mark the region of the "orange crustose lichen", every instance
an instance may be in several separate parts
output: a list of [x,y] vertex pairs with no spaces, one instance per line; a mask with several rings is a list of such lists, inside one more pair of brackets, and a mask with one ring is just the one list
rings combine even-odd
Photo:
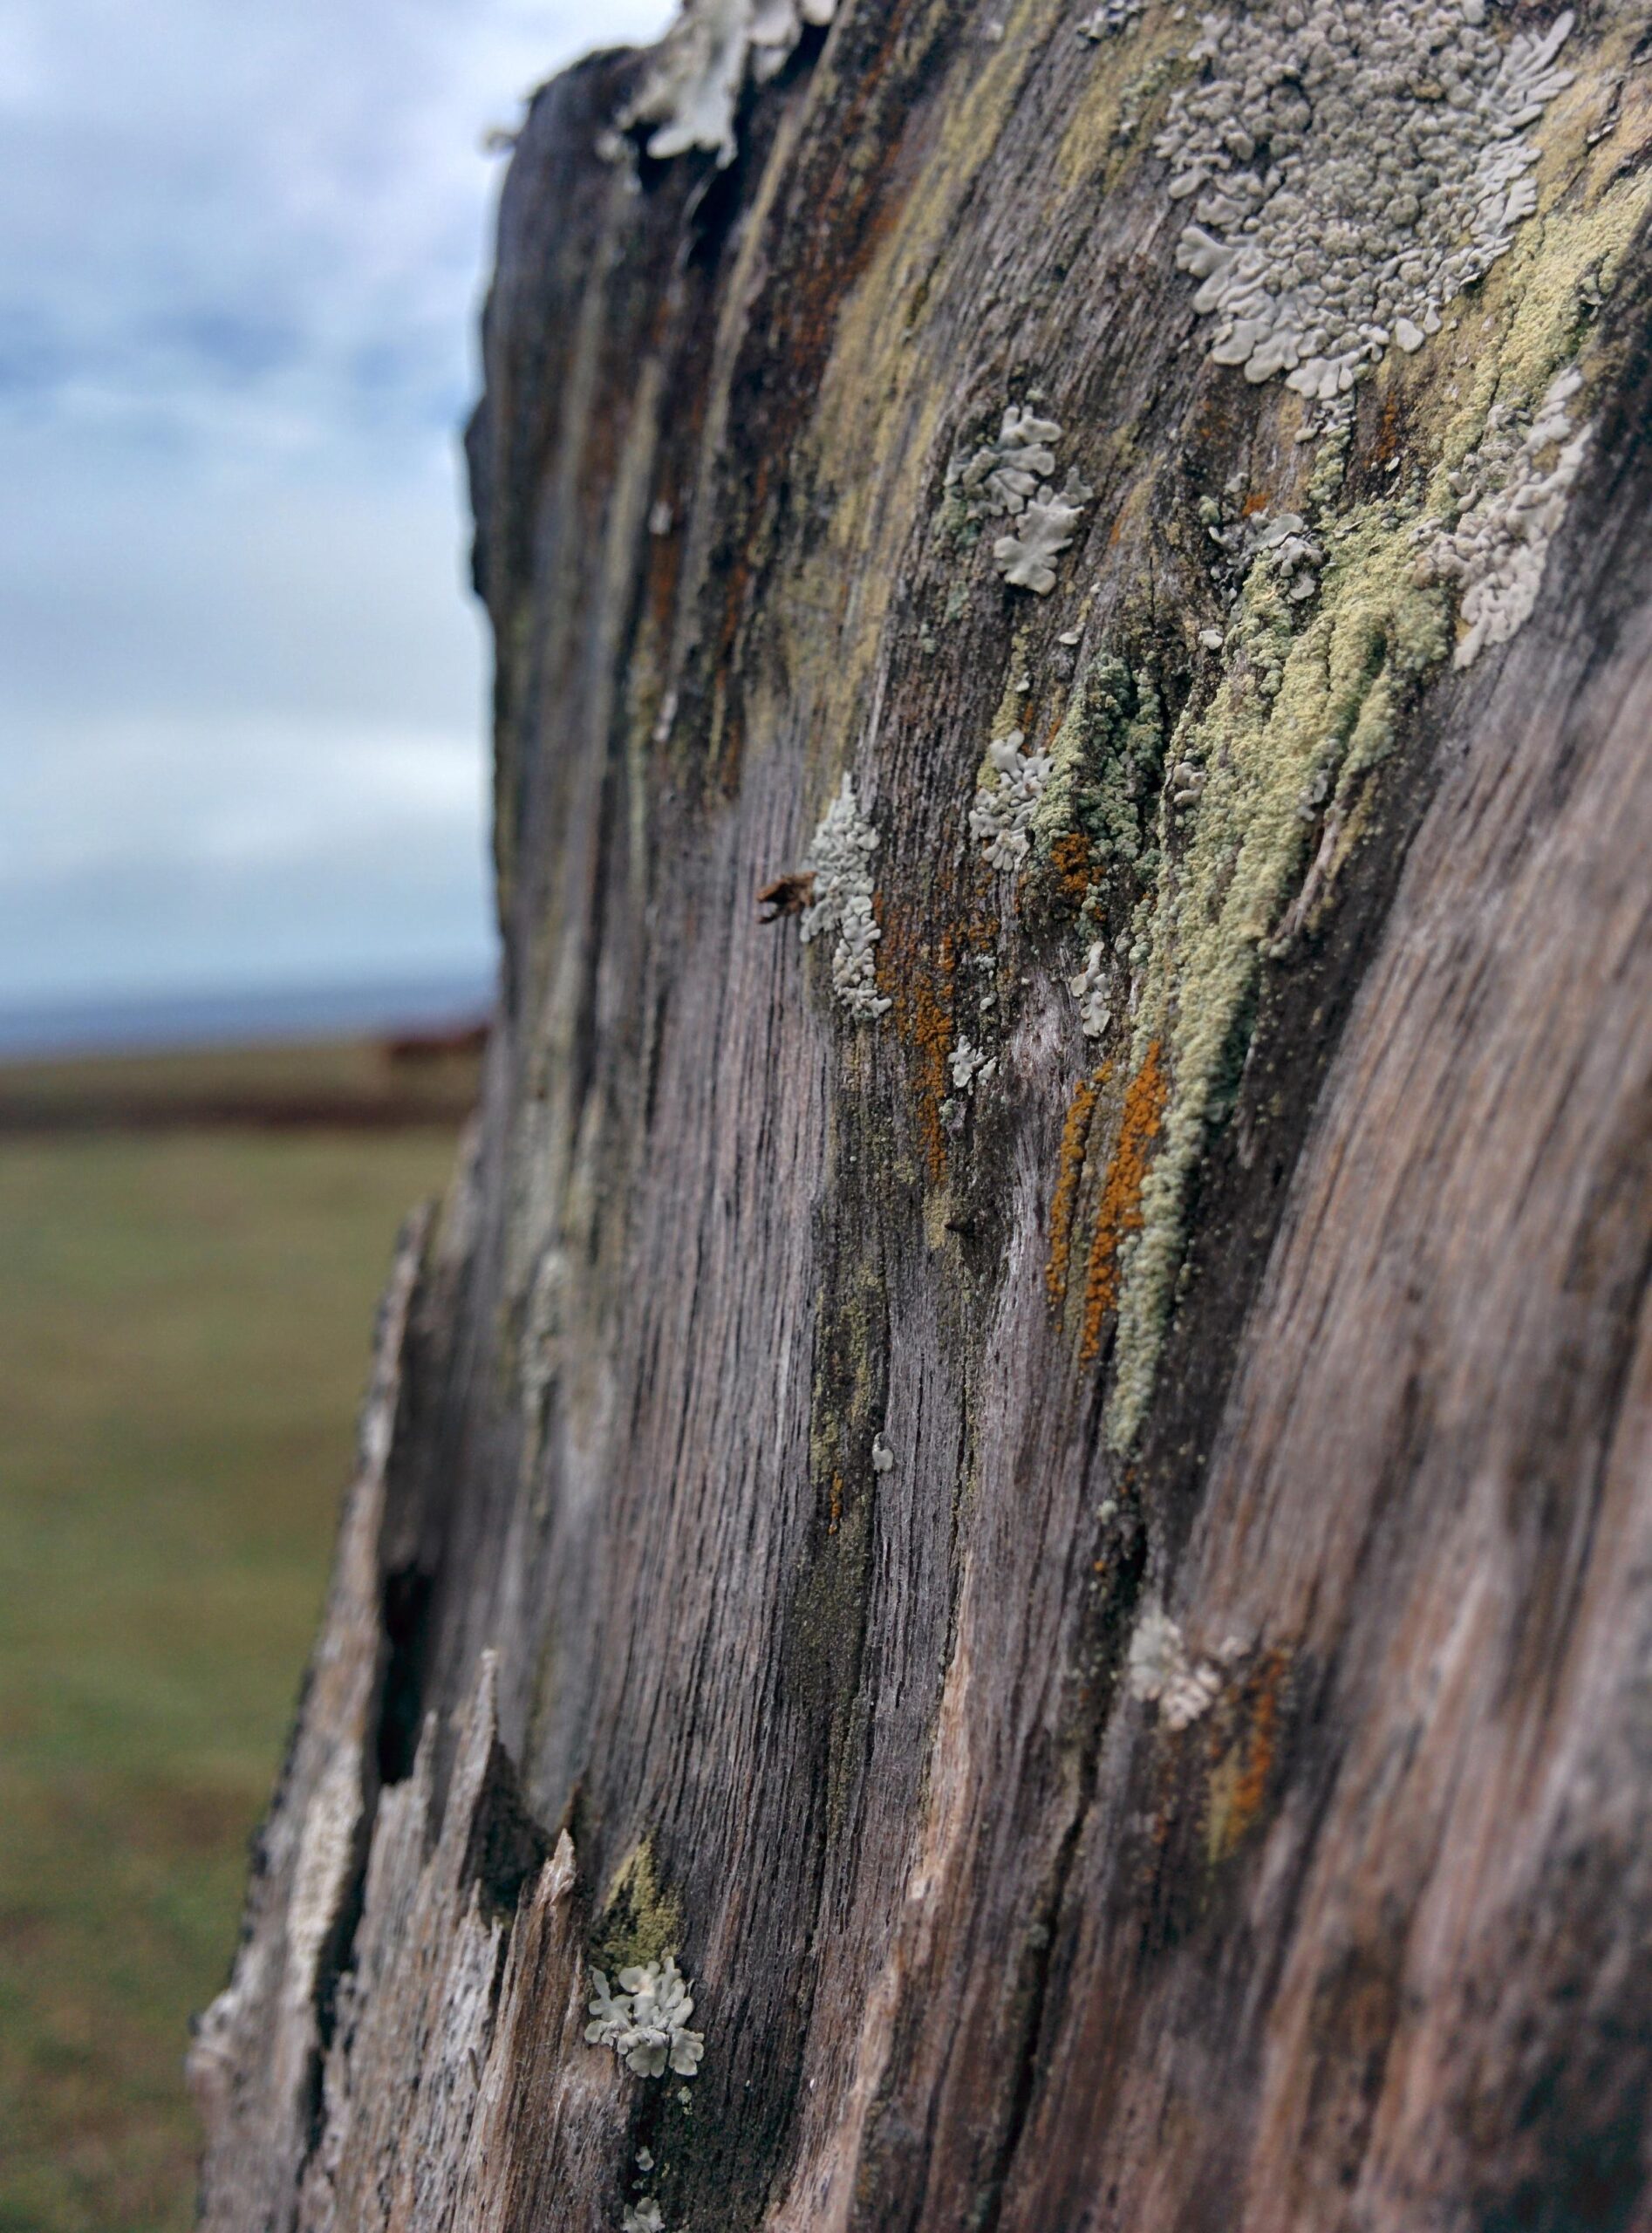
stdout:
[[1266,1651],[1245,1686],[1235,1738],[1216,1763],[1211,1778],[1207,1847],[1210,1861],[1216,1865],[1232,1856],[1262,1816],[1277,1757],[1283,1711],[1283,1695],[1292,1657],[1287,1650],[1277,1649]]
[[1089,890],[1090,843],[1082,830],[1068,830],[1057,838],[1050,848],[1050,864],[1063,894],[1076,905],[1082,905]]
[[1098,1095],[1108,1074],[1108,1065],[1089,1080],[1079,1080],[1063,1125],[1056,1183],[1050,1210],[1050,1250],[1047,1270],[1047,1280],[1052,1305],[1059,1307],[1066,1296],[1073,1231],[1086,1152],[1089,1124]]
[[956,949],[950,932],[940,939],[934,971],[917,973],[912,983],[911,1035],[919,1052],[918,1123],[931,1177],[938,1182],[945,1174],[946,1147],[939,1111],[947,1089],[947,1059],[953,1043],[955,1028],[952,1007]]
[[1256,1675],[1250,1701],[1249,1731],[1241,1772],[1233,1797],[1231,1835],[1236,1843],[1260,1816],[1274,1762],[1279,1739],[1282,1691],[1289,1664],[1289,1654],[1277,1649],[1266,1654]]
[[1099,1355],[1104,1320],[1119,1299],[1119,1252],[1126,1237],[1142,1227],[1141,1202],[1153,1144],[1160,1130],[1169,1090],[1158,1040],[1153,1041],[1125,1092],[1118,1138],[1105,1175],[1088,1264],[1081,1360],[1089,1363]]
[[916,1117],[931,1182],[938,1184],[945,1177],[946,1144],[939,1111],[947,1089],[947,1060],[954,1041],[953,992],[958,939],[952,930],[943,932],[932,946],[925,925],[899,911],[891,921],[877,916],[885,934],[877,953],[877,989],[893,1002],[891,1020],[898,1036],[915,1049]]

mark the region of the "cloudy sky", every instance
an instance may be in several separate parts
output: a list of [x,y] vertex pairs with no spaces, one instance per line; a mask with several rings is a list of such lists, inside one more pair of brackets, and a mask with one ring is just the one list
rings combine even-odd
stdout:
[[0,20],[0,1004],[480,971],[491,953],[485,876],[484,644],[463,583],[466,528],[455,435],[476,380],[473,336],[499,166],[480,151],[487,126],[514,122],[530,86],[585,48],[656,36],[668,0],[5,0]]

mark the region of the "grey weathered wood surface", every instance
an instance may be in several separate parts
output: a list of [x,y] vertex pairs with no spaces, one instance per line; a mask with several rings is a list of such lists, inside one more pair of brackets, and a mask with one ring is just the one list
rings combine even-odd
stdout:
[[[599,56],[536,99],[506,183],[473,456],[480,584],[497,640],[498,862],[507,972],[481,1110],[449,1197],[399,1259],[331,1601],[256,1872],[236,1970],[193,2056],[208,2131],[202,2223],[218,2230],[618,2227],[643,2147],[668,2228],[1029,2232],[1652,2228],[1652,1355],[1646,1308],[1652,1100],[1652,260],[1642,224],[1585,338],[1595,432],[1533,616],[1507,648],[1422,677],[1369,791],[1363,835],[1306,932],[1261,969],[1236,1097],[1206,1138],[1155,1398],[1132,1448],[1109,1445],[1109,1317],[1094,1358],[1046,1277],[1067,1110],[1096,1062],[1074,1020],[1072,921],[1033,876],[1014,901],[979,866],[966,815],[994,709],[1020,661],[1055,692],[1098,646],[1150,641],[1171,711],[1208,692],[1197,632],[1219,619],[1195,508],[1237,470],[1285,504],[1312,466],[1296,400],[1207,361],[1160,174],[1095,90],[1129,72],[1046,4],[1006,19],[927,0],[858,0],[746,109],[734,167],[596,154],[642,65]],[[1096,491],[1055,597],[1027,598],[932,528],[952,448],[1034,382]],[[584,2042],[584,1964],[613,1884],[645,1847],[707,2042],[687,2100]],[[759,925],[754,893],[799,862],[844,768],[873,806],[888,1020],[851,1024],[790,923]],[[1571,138],[1544,160],[1545,219],[1628,192],[1652,151],[1635,10],[1584,11]],[[1362,387],[1341,502],[1431,457],[1428,360]],[[1159,1602],[1222,1674],[1216,1703],[1178,1730],[1123,1680],[1132,1625]],[[993,953],[999,1076],[957,1134],[937,1133],[938,1068],[963,1028],[971,947]],[[1117,1147],[1127,1033],[1073,1180],[1082,1228]],[[1502,347],[1541,263],[1490,283],[1474,347]]]

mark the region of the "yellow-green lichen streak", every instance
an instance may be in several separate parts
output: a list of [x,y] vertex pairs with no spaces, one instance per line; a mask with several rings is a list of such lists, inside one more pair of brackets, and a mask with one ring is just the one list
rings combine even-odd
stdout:
[[591,1952],[594,1964],[613,1977],[625,1968],[660,1961],[681,1950],[683,1920],[680,1900],[660,1884],[650,1840],[645,1837],[632,1849],[616,1873],[606,1895],[593,1935]]
[[1411,511],[1384,514],[1369,505],[1352,513],[1324,574],[1318,610],[1295,636],[1283,585],[1259,566],[1252,571],[1230,632],[1230,661],[1208,709],[1178,734],[1171,750],[1205,763],[1207,778],[1185,855],[1161,883],[1135,1022],[1133,1068],[1157,1039],[1168,1048],[1173,1086],[1159,1151],[1142,1194],[1143,1228],[1125,1256],[1108,1434],[1116,1449],[1132,1443],[1150,1396],[1172,1290],[1183,1256],[1183,1205],[1212,1113],[1234,1057],[1233,1037],[1256,981],[1261,952],[1301,875],[1309,830],[1298,807],[1316,774],[1335,774],[1353,750],[1369,759],[1386,741],[1396,685],[1444,655],[1448,641],[1444,594],[1416,586]]
[[[924,516],[935,442],[952,403],[957,337],[947,320],[973,294],[973,232],[960,222],[1047,43],[1072,31],[1060,0],[1021,0],[1004,12],[1002,41],[956,52],[934,111],[934,141],[893,213],[891,224],[843,304],[822,379],[810,438],[810,475],[829,502],[826,535],[802,566],[780,618],[785,638],[783,667],[796,694],[814,700],[813,732],[829,742],[836,766],[876,701],[893,585],[901,578],[913,520]],[[1093,81],[1065,134],[1048,182],[1052,228],[1062,203],[1093,195],[1098,166],[1117,172],[1121,153],[1113,140],[1120,87],[1141,65],[1141,40],[1109,42],[1094,52]],[[1073,461],[1089,471],[1094,445],[1125,438],[1117,430],[1069,427]],[[829,47],[816,91],[830,99]]]
[[826,535],[804,565],[782,615],[786,671],[816,696],[816,733],[829,741],[838,765],[876,700],[892,587],[900,577],[913,520],[923,516],[932,449],[949,399],[946,369],[932,326],[938,305],[951,291],[932,277],[958,254],[959,216],[981,170],[990,160],[1032,62],[1057,14],[1054,0],[1022,0],[1006,18],[1006,38],[986,56],[966,52],[956,59],[940,107],[939,140],[894,214],[894,221],[842,306],[820,386],[811,435],[813,478],[830,499]]
[[1400,700],[1451,646],[1451,606],[1445,593],[1418,580],[1416,525],[1451,502],[1446,475],[1479,441],[1493,403],[1534,404],[1559,367],[1574,356],[1591,386],[1603,370],[1586,325],[1585,282],[1595,298],[1607,290],[1652,200],[1652,178],[1622,174],[1625,143],[1649,136],[1648,100],[1626,107],[1610,142],[1591,150],[1584,143],[1602,105],[1601,83],[1623,68],[1624,33],[1608,40],[1547,120],[1542,208],[1478,294],[1415,360],[1385,366],[1382,382],[1404,407],[1412,493],[1328,509],[1343,469],[1340,445],[1329,451],[1309,493],[1328,505],[1315,523],[1328,550],[1320,598],[1299,634],[1277,585],[1258,567],[1246,584],[1214,696],[1172,741],[1171,757],[1202,760],[1208,774],[1190,846],[1143,908],[1148,949],[1135,1019],[1134,1062],[1157,1039],[1168,1048],[1173,1084],[1160,1152],[1143,1190],[1142,1228],[1126,1256],[1106,1431],[1116,1451],[1133,1444],[1150,1405],[1184,1248],[1188,1187],[1239,1052],[1234,1041],[1256,986],[1264,949],[1301,880],[1310,831],[1297,806],[1314,777],[1328,778],[1335,806],[1356,826],[1365,776],[1390,750]]
[[[1133,1061],[1158,1036],[1172,1085],[1161,1145],[1143,1198],[1143,1226],[1123,1258],[1108,1437],[1121,1451],[1135,1441],[1150,1397],[1184,1248],[1184,1208],[1268,942],[1300,886],[1314,830],[1297,811],[1306,787],[1323,775],[1341,821],[1330,877],[1364,826],[1370,774],[1391,748],[1396,711],[1420,676],[1450,651],[1452,604],[1447,591],[1416,580],[1418,524],[1451,507],[1445,474],[1479,441],[1494,401],[1533,400],[1580,344],[1581,283],[1605,290],[1652,197],[1652,173],[1626,175],[1626,156],[1652,126],[1652,100],[1625,75],[1628,31],[1613,27],[1543,120],[1539,214],[1519,229],[1512,249],[1415,358],[1390,357],[1374,385],[1378,402],[1396,401],[1406,451],[1392,497],[1338,505],[1347,445],[1328,442],[1305,494],[1328,557],[1307,621],[1259,573],[1242,596],[1214,692],[1171,742],[1166,760],[1201,761],[1207,779],[1184,845],[1160,824],[1161,881],[1139,900],[1132,923],[1139,971]],[[1023,0],[1007,17],[1003,44],[957,61],[936,110],[935,140],[842,307],[821,380],[808,461],[829,524],[778,616],[785,673],[819,743],[840,766],[877,704],[891,604],[948,403],[951,340],[936,317],[969,292],[958,266],[959,216],[1012,113],[1030,63],[1057,20],[1048,0]],[[1153,58],[1137,38],[1106,56],[1061,143],[1052,185],[1058,196],[1109,183],[1121,168],[1114,85]],[[1035,835],[1046,844],[1070,796],[1070,756],[1055,740],[1057,769],[1038,814]],[[1085,469],[1115,431],[1068,424],[1067,439]],[[1021,723],[1010,708],[1024,653],[1017,644],[1007,663],[1007,692],[992,734]],[[1624,87],[1616,128],[1591,148],[1612,83]],[[1277,395],[1281,433],[1301,420],[1297,398]],[[1280,488],[1275,505],[1303,504],[1304,495]]]

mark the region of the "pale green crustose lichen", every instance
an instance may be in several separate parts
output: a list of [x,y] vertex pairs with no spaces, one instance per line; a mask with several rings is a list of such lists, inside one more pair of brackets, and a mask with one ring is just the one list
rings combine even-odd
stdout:
[[1090,663],[1076,683],[1049,750],[1050,773],[1042,789],[1030,827],[1046,849],[1065,830],[1082,830],[1098,863],[1124,863],[1150,876],[1157,864],[1146,837],[1165,745],[1162,700],[1150,670],[1134,670],[1121,659],[1105,652]]
[[1328,789],[1352,768],[1369,768],[1390,748],[1398,700],[1448,645],[1444,597],[1415,581],[1415,507],[1359,507],[1330,534],[1319,604],[1308,609],[1292,601],[1289,579],[1265,563],[1252,566],[1229,633],[1230,661],[1209,707],[1181,727],[1171,744],[1177,765],[1196,763],[1205,776],[1192,806],[1191,839],[1178,861],[1163,872],[1156,899],[1142,923],[1145,948],[1135,1020],[1135,1061],[1157,1040],[1165,1048],[1173,1084],[1160,1147],[1142,1192],[1142,1228],[1123,1253],[1115,1378],[1108,1414],[1109,1440],[1119,1450],[1133,1442],[1150,1397],[1176,1277],[1182,1263],[1186,1192],[1212,1123],[1224,1113],[1244,1050],[1238,1043],[1268,940],[1288,904],[1311,837],[1300,803],[1321,777]]
[[[1224,644],[1224,674],[1208,707],[1184,720],[1171,744],[1172,764],[1203,769],[1201,795],[1188,803],[1193,840],[1137,907],[1135,1061],[1162,1034],[1173,1082],[1160,1151],[1143,1192],[1141,1231],[1125,1252],[1107,1432],[1116,1450],[1133,1443],[1150,1403],[1183,1254],[1186,1192],[1212,1124],[1223,1118],[1233,1096],[1260,967],[1321,905],[1362,825],[1369,774],[1392,750],[1403,702],[1451,647],[1450,579],[1464,578],[1438,550],[1446,522],[1484,507],[1468,551],[1452,550],[1471,579],[1486,529],[1489,623],[1468,658],[1525,611],[1543,576],[1542,556],[1582,454],[1570,420],[1573,365],[1591,377],[1582,340],[1652,202],[1652,179],[1601,154],[1588,160],[1581,121],[1567,109],[1557,160],[1579,165],[1577,192],[1526,229],[1487,284],[1485,304],[1456,340],[1448,330],[1414,371],[1388,372],[1404,392],[1416,455],[1404,491],[1334,512],[1354,440],[1347,423],[1322,440],[1305,495],[1314,534],[1328,555],[1319,602],[1294,611],[1267,563],[1252,568]],[[1532,536],[1496,500],[1530,434],[1539,435],[1519,482],[1531,486]],[[1464,612],[1467,646],[1482,611]],[[1406,494],[1426,475],[1426,495]]]

